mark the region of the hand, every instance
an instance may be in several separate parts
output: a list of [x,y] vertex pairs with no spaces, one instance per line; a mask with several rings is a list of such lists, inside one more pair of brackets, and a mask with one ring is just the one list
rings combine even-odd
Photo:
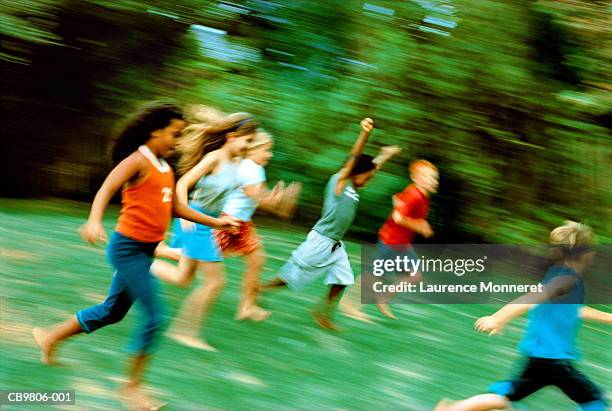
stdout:
[[277,206],[277,210],[276,214],[281,218],[288,220],[292,218],[297,208],[298,201],[302,190],[302,182],[292,182],[283,190],[282,196]]
[[286,184],[283,180],[279,180],[276,184],[271,191],[276,194],[277,192],[282,191],[285,189]]
[[432,237],[434,233],[431,227],[427,221],[424,221],[422,224],[421,231],[420,233],[423,237],[428,238]]
[[101,241],[105,243],[108,241],[107,235],[103,226],[100,222],[87,221],[86,223],[79,228],[79,233],[82,238],[87,242],[91,244],[95,244]]
[[362,131],[363,132],[367,134],[370,134],[374,127],[374,121],[370,118],[364,118],[360,123]]
[[499,334],[502,332],[505,325],[505,322],[495,316],[486,316],[478,319],[475,323],[475,328],[478,332],[483,333],[488,333],[488,335],[492,335]]
[[182,219],[178,220],[180,221],[181,228],[183,232],[194,232],[196,229],[196,223],[193,222],[185,219],[180,218]]
[[219,230],[226,230],[232,232],[236,232],[236,231],[240,226],[240,220],[234,217],[230,216],[224,216],[217,219],[217,223],[215,228]]
[[280,202],[284,194],[285,189],[286,185],[284,181],[281,180],[277,182],[277,183],[270,192],[269,195],[269,200],[271,204],[275,205]]
[[399,199],[398,195],[393,195],[392,198],[392,204],[394,209],[398,208],[399,206],[403,205],[404,202]]
[[383,156],[388,159],[400,153],[402,150],[399,146],[395,145],[390,145],[392,146],[386,146],[381,148],[380,153]]

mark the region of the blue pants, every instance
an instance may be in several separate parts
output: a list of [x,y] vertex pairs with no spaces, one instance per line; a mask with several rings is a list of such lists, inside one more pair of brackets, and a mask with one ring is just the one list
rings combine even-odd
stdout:
[[118,322],[123,319],[133,304],[137,299],[144,313],[144,317],[128,348],[129,352],[147,354],[152,350],[157,336],[159,335],[165,321],[157,279],[151,275],[150,271],[154,250],[158,243],[145,243],[130,239],[115,231],[107,248],[107,256],[115,271],[107,298],[102,303],[77,312],[76,316],[79,323],[84,332],[90,333],[102,327]]

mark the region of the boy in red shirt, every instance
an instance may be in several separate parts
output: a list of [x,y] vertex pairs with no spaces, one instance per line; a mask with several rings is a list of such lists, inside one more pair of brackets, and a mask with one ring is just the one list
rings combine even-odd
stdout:
[[[433,231],[426,219],[429,211],[430,195],[437,192],[439,181],[439,173],[437,168],[427,160],[420,159],[412,162],[409,167],[412,183],[405,190],[393,196],[393,211],[379,231],[379,244],[391,251],[413,254],[412,245],[415,234],[419,234],[426,238],[433,236]],[[379,303],[378,308],[386,317],[396,319],[388,305]],[[420,282],[422,278],[421,273],[417,272],[410,278],[410,282]]]
[[[430,195],[437,192],[439,176],[438,169],[428,161],[420,159],[412,161],[409,167],[410,177],[413,183],[408,186],[401,192],[393,195],[393,210],[379,231],[379,242],[377,246],[381,254],[388,258],[393,254],[401,253],[406,254],[414,254],[412,243],[416,233],[426,238],[433,236],[433,230],[426,219],[429,211],[429,199]],[[369,318],[358,307],[348,304],[343,307],[344,314],[359,320],[370,322]],[[379,303],[378,308],[384,315],[392,319],[396,318],[387,304]],[[421,274],[417,272],[409,278],[399,280],[410,282],[421,282]]]
[[429,196],[437,191],[439,177],[437,167],[425,160],[415,160],[409,166],[412,183],[403,191],[393,196],[393,210],[379,231],[379,240],[382,244],[394,246],[402,245],[407,246],[412,244],[416,232],[426,238],[432,237],[433,232],[426,219],[429,211]]

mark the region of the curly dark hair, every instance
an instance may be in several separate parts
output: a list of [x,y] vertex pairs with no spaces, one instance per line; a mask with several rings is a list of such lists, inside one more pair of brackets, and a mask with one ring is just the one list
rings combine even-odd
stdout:
[[180,120],[184,119],[183,113],[180,107],[174,101],[150,101],[144,105],[135,113],[126,119],[119,131],[111,149],[111,156],[113,164],[119,163],[151,138],[151,133],[156,130],[165,128],[175,119]]

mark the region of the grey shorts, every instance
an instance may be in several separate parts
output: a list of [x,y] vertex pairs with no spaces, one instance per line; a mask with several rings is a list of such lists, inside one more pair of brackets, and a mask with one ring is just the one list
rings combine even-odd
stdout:
[[283,280],[292,288],[297,289],[314,280],[325,275],[324,284],[328,285],[336,284],[341,285],[350,285],[354,283],[354,276],[344,244],[336,241],[313,230],[308,235],[306,239],[292,254],[290,258],[283,266],[280,271],[279,277]]

